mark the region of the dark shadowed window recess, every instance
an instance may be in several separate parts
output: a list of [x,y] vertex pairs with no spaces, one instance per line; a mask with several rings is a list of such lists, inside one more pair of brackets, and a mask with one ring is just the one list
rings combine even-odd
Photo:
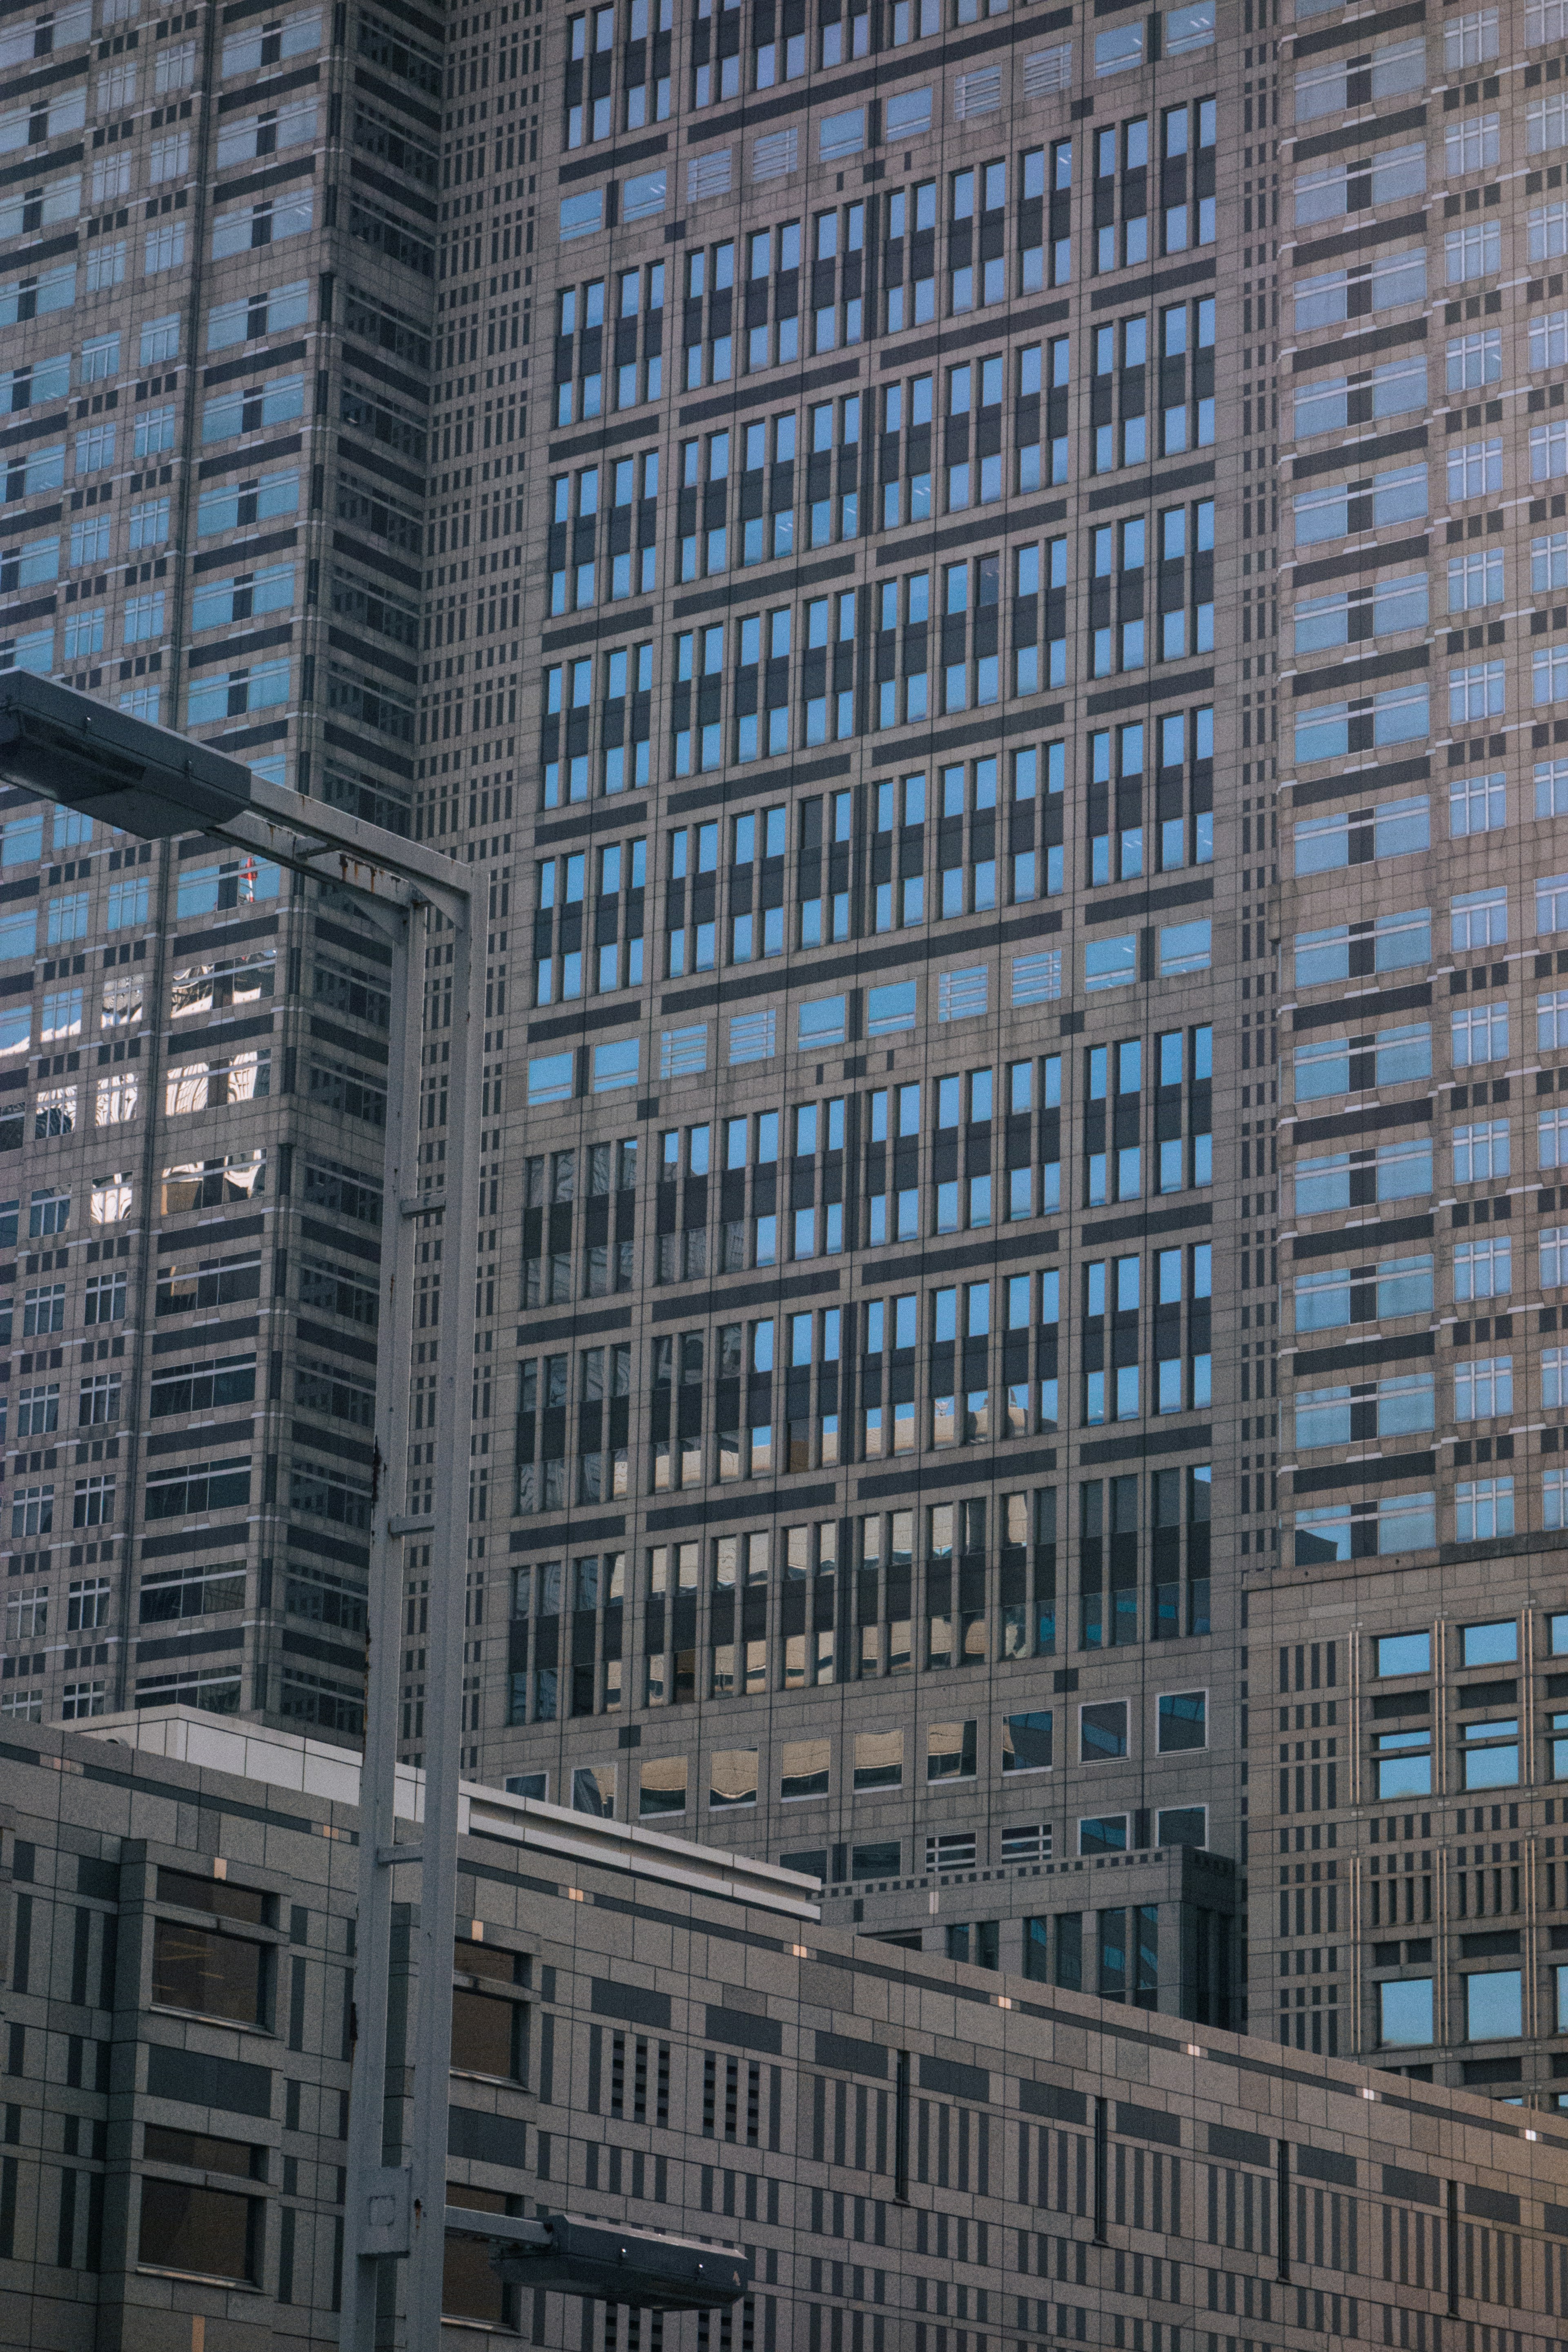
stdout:
[[261,2201],[235,2192],[206,2189],[164,2179],[149,2179],[142,2180],[138,2258],[140,2263],[203,2276],[255,2283],[260,2236]]
[[149,2123],[144,2127],[143,2156],[146,2162],[230,2175],[239,2179],[266,2178],[265,2150],[250,2144],[207,2134]]
[[252,2025],[266,2023],[268,1955],[266,1947],[178,1922],[155,1921],[152,1997],[154,2004]]
[[520,2082],[525,2074],[527,2007],[520,1998],[509,1997],[507,1988],[521,1988],[527,1963],[523,1957],[487,1944],[460,1941],[455,1945],[451,2063],[453,2070]]
[[[441,2306],[443,2315],[507,2330],[516,2328],[518,2291],[503,2284],[490,2266],[489,2243],[481,2237],[458,2235],[449,2231],[445,2242]],[[509,2214],[521,2211],[521,2199],[465,2185],[448,2187],[448,2210],[455,2207],[478,2213]]]

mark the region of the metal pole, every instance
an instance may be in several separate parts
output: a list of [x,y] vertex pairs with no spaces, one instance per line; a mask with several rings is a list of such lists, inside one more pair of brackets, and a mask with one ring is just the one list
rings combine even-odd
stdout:
[[403,1626],[404,1537],[391,1531],[405,1509],[411,1318],[417,1220],[404,1208],[417,1194],[424,949],[428,911],[421,907],[395,916],[392,979],[380,1363],[378,1367],[375,1442],[377,1459],[367,1618],[368,1672],[363,1764],[353,2072],[350,2105],[341,2338],[345,2352],[373,2352],[380,2263],[408,2246],[409,2201],[405,2177],[384,2171],[387,1989],[391,1965],[393,1873],[379,1858],[395,1844],[399,1657]]
[[[408,938],[398,1132],[398,1244],[394,1256],[403,1285],[391,1297],[395,1398],[377,1407],[389,1448],[377,1520],[382,1576],[370,1661],[365,1756],[362,1770],[361,1906],[374,1949],[374,1968],[362,1970],[368,2001],[385,2007],[390,1949],[403,1540],[428,1536],[431,1545],[424,1730],[424,1817],[420,1837],[400,1858],[423,1864],[407,2063],[413,2068],[413,2116],[406,2161],[388,2169],[381,2163],[385,2084],[384,2018],[377,2021],[378,2051],[353,2072],[345,2223],[344,2305],[340,2337],[345,2352],[368,2352],[374,2342],[379,2261],[407,2254],[402,2337],[414,2352],[438,2352],[443,2269],[468,1506],[468,1446],[473,1373],[471,1296],[477,1249],[477,1193],[465,1174],[471,1125],[479,1108],[483,1035],[476,887],[452,862],[334,813],[254,782],[250,812],[230,829],[287,843],[283,855],[312,872],[335,863],[341,881],[385,900],[385,877],[397,877],[401,905],[428,910]],[[415,1236],[433,1237],[442,1264],[437,1321],[434,1509],[415,1517],[405,1509]],[[451,934],[453,1004],[444,1182],[429,1193],[418,1190],[422,1061],[425,950]]]
[[[406,2340],[415,2352],[438,2352],[443,2258],[468,1507],[466,1445],[473,1376],[469,1286],[476,1280],[477,1197],[464,1172],[470,1125],[479,1109],[483,1060],[475,881],[432,850],[256,777],[235,761],[26,672],[0,682],[0,776],[154,840],[194,830],[359,892],[395,947],[386,1179],[395,1223],[382,1289],[385,1339],[378,1366],[376,1437],[381,1458],[373,1528],[356,1980],[359,2039],[351,2087],[341,2342],[346,2352],[373,2352],[382,2261],[406,2256]],[[422,1834],[395,1849],[397,1717],[405,1540],[431,1538]],[[413,2032],[414,2112],[406,2161],[385,2167],[386,2030],[394,1858],[423,1864]],[[407,1419],[416,1232],[433,1239],[440,1261],[434,1508],[416,1517],[406,1511]],[[438,925],[453,938],[453,1019],[443,1185],[422,1195],[418,1181],[425,964]]]
[[[401,978],[401,1030],[395,1055],[388,1183],[397,1225],[386,1283],[385,1396],[378,1381],[377,1425],[383,1457],[373,1553],[370,1653],[362,1789],[356,2009],[359,2029],[352,2085],[341,2344],[344,2352],[374,2352],[382,2263],[406,2256],[401,2339],[419,2352],[435,2352],[439,2340],[444,2256],[453,1953],[462,1720],[468,1487],[464,1434],[469,1423],[472,1383],[470,1293],[477,1240],[477,1197],[465,1174],[468,1132],[479,1102],[482,1050],[473,899],[465,894],[445,916],[421,910],[405,919],[394,979]],[[405,1543],[426,1536],[430,1539],[424,1728],[424,1818],[417,1835],[397,1846],[395,1811]],[[421,1895],[410,1981],[411,2023],[405,2064],[413,2074],[413,2121],[398,2163],[385,2166],[387,2026],[394,1866],[421,1865]],[[414,1516],[405,1507],[414,1266],[420,1240],[433,1240],[440,1255],[439,1307],[436,1327],[434,1509]],[[431,949],[453,947],[451,1061],[446,1066],[447,1160],[437,1186],[422,1192],[419,1170],[425,967]]]
[[412,2151],[413,2235],[407,2279],[407,2341],[412,2352],[438,2352],[445,2236],[445,2217],[469,1484],[468,1433],[471,1424],[475,1276],[478,1223],[476,1183],[467,1174],[472,1124],[480,1111],[482,1033],[477,929],[485,909],[473,891],[432,935],[444,939],[449,923],[453,947],[453,1031],[448,1093],[441,1299],[438,1330],[435,1501],[425,1722],[425,1808],[416,2017],[410,2054],[414,2072]]

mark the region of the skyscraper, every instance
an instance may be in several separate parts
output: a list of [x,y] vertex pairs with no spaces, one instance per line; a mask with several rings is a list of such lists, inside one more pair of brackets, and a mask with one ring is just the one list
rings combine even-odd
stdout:
[[1279,743],[1279,1043],[1283,1551],[1254,1591],[1253,2028],[1307,2047],[1355,2045],[1418,2074],[1552,2105],[1568,2011],[1558,1836],[1563,1598],[1558,1086],[1563,649],[1562,220],[1561,12],[1532,5],[1445,14],[1442,26],[1355,34],[1326,18],[1296,38],[1295,248],[1281,271],[1280,504],[1293,512],[1294,563],[1280,576],[1279,662],[1293,673]]
[[[821,1870],[830,1914],[883,1936],[1229,2022],[1332,2051],[1548,2097],[1556,2005],[1553,1670],[1563,1597],[1556,1442],[1556,777],[1563,328],[1556,16],[1546,5],[1386,22],[1327,11],[986,8],[977,0],[626,0],[545,20],[519,5],[435,18],[369,4],[328,15],[28,24],[1,108],[18,194],[5,580],[12,656],[112,692],[490,868],[465,1769]],[[5,1704],[51,1711],[182,1693],[354,1735],[363,1394],[374,1362],[376,959],[344,912],[187,858],[50,836],[8,816],[6,887],[41,878],[39,1000],[16,1032],[19,1251]],[[409,1546],[405,1752],[422,1754],[421,1600],[431,1560]],[[425,1005],[428,1181],[444,1167],[442,971]],[[126,1318],[98,1337],[103,1210],[119,1202]],[[411,1506],[427,1485],[417,1297]],[[118,1423],[91,1424],[123,1339]]]
[[574,14],[547,34],[542,141],[559,173],[536,295],[528,536],[542,643],[522,677],[506,1170],[521,1213],[500,1224],[500,1304],[521,1303],[514,1459],[489,1477],[484,1605],[510,1615],[504,1710],[483,1724],[482,1768],[558,1795],[796,1858],[868,1931],[1215,2018],[1238,2012],[1235,1933],[1243,1846],[1237,1549],[1268,1517],[1234,1509],[1237,1348],[1235,1012],[1268,957],[1234,815],[1241,776],[1223,612],[1237,533],[1218,387],[1241,357],[1219,265],[1245,142],[1210,9],[1077,27],[1067,12],[899,8]]
[[[25,803],[4,812],[2,1237],[16,1255],[5,1328],[10,1344],[3,1709],[74,1718],[164,1700],[285,1717],[345,1739],[359,1732],[378,1306],[388,958],[349,900],[192,840],[154,849]],[[412,814],[445,28],[416,10],[206,8],[155,19],[131,0],[6,18],[0,121],[5,258],[5,656],[213,742],[269,777],[406,831]]]

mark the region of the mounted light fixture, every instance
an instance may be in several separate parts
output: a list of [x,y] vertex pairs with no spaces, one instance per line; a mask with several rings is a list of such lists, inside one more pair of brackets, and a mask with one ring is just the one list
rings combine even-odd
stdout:
[[750,2263],[740,2250],[567,2214],[547,2214],[533,2220],[496,2216],[448,2204],[446,2212],[447,2233],[489,2242],[491,2265],[508,2284],[547,2289],[640,2309],[665,2311],[724,2310],[746,2294],[750,2284]]
[[61,802],[109,824],[147,838],[167,838],[229,823],[252,805],[251,772],[243,763],[32,673],[11,670],[0,681],[0,773],[12,784]]

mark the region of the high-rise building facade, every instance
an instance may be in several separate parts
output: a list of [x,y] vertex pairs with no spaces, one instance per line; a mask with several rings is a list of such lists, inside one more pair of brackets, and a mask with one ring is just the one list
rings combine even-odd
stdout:
[[[1243,862],[1237,805],[1265,782],[1242,749],[1225,610],[1237,602],[1241,317],[1222,285],[1248,146],[1238,62],[1205,7],[1111,23],[1058,10],[665,8],[569,12],[546,27],[527,507],[510,521],[529,552],[511,840],[510,1002],[497,1276],[493,1420],[477,1432],[475,1582],[486,1611],[480,1761],[486,1774],[797,1862],[828,1882],[830,1910],[876,1934],[1212,2017],[1239,2014],[1236,1926],[1244,1845],[1238,1559],[1269,1516],[1238,1509],[1239,1328],[1273,1336],[1236,1258],[1239,1006],[1268,980],[1259,868]],[[473,488],[480,566],[499,498]]]
[[1281,1551],[1253,1589],[1252,2026],[1310,2048],[1333,2031],[1416,2074],[1554,2105],[1568,2071],[1568,1863],[1555,1785],[1568,1770],[1563,1510],[1559,1094],[1563,766],[1563,248],[1561,11],[1531,3],[1434,19],[1301,25],[1279,94],[1294,139],[1280,150],[1279,502],[1279,666],[1290,683],[1278,727],[1279,991]]
[[[0,1244],[6,1251],[5,1631],[0,1710],[73,1719],[162,1699],[279,1717],[352,1739],[362,1723],[390,959],[341,893],[294,887],[266,863],[222,857],[199,838],[154,848],[14,796],[2,822]],[[412,825],[446,26],[414,8],[202,6],[169,18],[129,0],[9,13],[0,30],[4,657],[218,746],[265,775],[405,831]]]
[[[477,1269],[466,1769],[821,1872],[832,1918],[1077,1986],[1351,2053],[1552,2097],[1557,1638],[1568,1641],[1556,1453],[1556,817],[1564,338],[1558,23],[1552,5],[1275,21],[1262,0],[1137,14],[952,0],[656,0],[434,15],[366,4],[328,13],[15,20],[0,113],[14,281],[4,566],[8,658],[85,682],[490,869]],[[17,1266],[4,1705],[51,1714],[183,1695],[356,1736],[365,1394],[374,1370],[377,961],[345,910],[173,850],[146,857],[6,817],[11,939]],[[448,997],[434,962],[425,1003],[427,1181],[441,1181]],[[404,1752],[422,1755],[424,1547],[408,1547]],[[429,1486],[416,1328],[410,1507]],[[124,1318],[97,1330],[109,1208]]]

